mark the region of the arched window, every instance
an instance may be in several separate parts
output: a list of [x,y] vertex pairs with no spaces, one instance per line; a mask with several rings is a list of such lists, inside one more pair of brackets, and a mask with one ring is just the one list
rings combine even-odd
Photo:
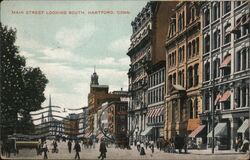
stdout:
[[192,66],[188,68],[188,88],[194,87],[193,86],[193,67]]
[[194,112],[195,114],[194,113],[194,118],[198,118],[198,100],[199,99],[195,98],[194,103]]
[[193,110],[193,106],[191,98],[189,101],[188,99],[188,101],[189,115],[190,119],[194,118],[193,112],[194,114]]
[[204,77],[205,81],[211,80],[210,79],[210,62],[207,62],[205,65],[205,73]]
[[210,24],[210,10],[209,9],[205,9],[204,12],[204,26],[206,26]]

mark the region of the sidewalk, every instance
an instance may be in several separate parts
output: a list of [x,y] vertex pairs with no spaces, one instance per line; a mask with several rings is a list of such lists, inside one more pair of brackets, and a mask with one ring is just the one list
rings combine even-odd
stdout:
[[[198,149],[188,150],[189,155],[190,154],[203,155],[212,155],[212,149],[210,148],[206,149],[196,150]],[[225,155],[236,154],[240,154],[244,155],[249,153],[239,152],[235,152],[235,150],[216,150],[215,148],[214,153],[216,155]]]

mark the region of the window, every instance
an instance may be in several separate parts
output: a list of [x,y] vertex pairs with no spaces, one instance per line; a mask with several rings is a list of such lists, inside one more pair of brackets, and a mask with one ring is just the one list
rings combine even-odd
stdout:
[[176,85],[176,73],[174,73],[173,76],[173,84]]
[[241,22],[241,18],[237,19],[235,26],[236,26],[234,29],[233,33],[235,33],[235,39],[239,39],[241,36],[241,31],[240,26]]
[[213,67],[214,73],[213,74],[214,78],[216,78],[220,76],[220,70],[219,72],[220,63],[220,59],[218,58],[216,58],[213,63],[214,63],[214,69]]
[[210,37],[207,33],[207,35],[205,35],[205,40],[204,41],[205,45],[204,49],[204,53],[206,53],[210,51]]
[[198,69],[199,64],[195,64],[194,69],[194,86],[197,86],[199,82],[199,78]]
[[192,43],[192,56],[195,56],[196,49],[195,46],[195,40],[193,40]]
[[214,42],[213,47],[214,45],[213,49],[215,49],[219,47],[220,45],[220,30],[216,29],[216,31],[214,33],[214,40],[213,38]]
[[224,14],[225,14],[231,11],[231,2],[229,1],[224,1]]
[[227,23],[224,28],[224,44],[226,44],[230,42],[231,40],[231,35],[230,30],[231,24],[229,23]]
[[193,69],[194,68],[190,67],[188,69],[188,88],[194,87],[193,86]]
[[249,32],[249,30],[250,26],[249,28],[250,23],[249,25],[250,19],[250,15],[248,15],[244,14],[241,19],[242,31],[242,36],[247,35]]
[[181,71],[179,71],[178,74],[178,84],[181,85]]
[[211,80],[210,79],[210,62],[207,62],[205,65],[205,77],[204,75],[205,81]]
[[198,56],[199,52],[199,37],[197,37],[196,40],[196,53]]
[[194,109],[195,111],[194,118],[198,118],[198,102],[197,98],[195,98],[194,103]]
[[235,8],[241,5],[241,1],[236,1],[235,4]]
[[195,20],[195,14],[196,16],[195,8],[193,6],[191,9],[191,22]]
[[205,9],[204,12],[204,26],[206,26],[210,24],[210,10],[209,9]]
[[189,100],[189,104],[188,102],[189,106],[188,104],[189,108],[189,116],[191,120],[194,116],[193,113],[193,109],[192,100]]
[[242,88],[242,96],[241,94],[242,100],[242,107],[245,107],[246,105],[246,100],[247,102],[246,95],[247,95],[246,92],[246,88],[244,85]]
[[209,110],[210,101],[209,98],[209,92],[205,92],[205,102],[204,100],[205,105],[204,109],[207,110]]
[[192,48],[191,43],[190,41],[188,44],[188,59],[192,58],[191,57],[192,51],[191,52]]
[[236,87],[238,88],[235,88],[235,107],[237,108],[241,106],[240,99],[240,87]]
[[220,16],[220,9],[219,2],[214,2],[213,5],[213,21],[217,20]]

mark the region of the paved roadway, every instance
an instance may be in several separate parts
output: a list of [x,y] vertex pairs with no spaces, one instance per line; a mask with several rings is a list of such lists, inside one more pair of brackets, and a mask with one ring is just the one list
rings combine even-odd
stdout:
[[[123,149],[125,150],[112,147],[107,148],[107,159],[167,159],[171,160],[178,159],[184,160],[185,159],[198,160],[202,159],[207,160],[213,160],[217,159],[222,160],[227,160],[246,159],[247,154],[240,153],[236,153],[232,151],[215,151],[215,155],[211,155],[211,151],[207,150],[189,150],[188,154],[166,153],[162,151],[155,149],[155,151],[152,155],[149,147],[146,151],[146,155],[144,156],[140,156],[139,153],[133,145],[132,150]],[[52,145],[51,147],[51,142],[48,142],[49,151],[48,156],[49,159],[74,159],[75,153],[73,150],[70,154],[68,151],[67,147],[67,143],[64,142],[58,143],[59,147],[59,153],[51,153]],[[20,150],[19,154],[20,155],[16,156],[11,155],[10,159],[43,159],[42,155],[37,156],[35,150],[23,149],[24,150]],[[99,144],[97,144],[95,148],[96,149],[84,149],[83,146],[80,155],[81,159],[96,159],[99,155]]]

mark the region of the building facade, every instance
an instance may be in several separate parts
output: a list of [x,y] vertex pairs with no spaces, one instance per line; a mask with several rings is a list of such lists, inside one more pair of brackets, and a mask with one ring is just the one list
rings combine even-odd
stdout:
[[147,128],[143,133],[142,131],[142,135],[147,137],[148,140],[153,141],[157,141],[158,138],[163,137],[164,130],[165,114],[165,105],[164,101],[165,91],[165,76],[166,70],[165,72],[166,61],[163,60],[158,63],[151,68],[149,72],[148,70],[149,75],[148,84],[148,111],[146,116],[147,118]]
[[90,89],[90,93],[88,95],[88,114],[89,112],[88,119],[89,131],[91,131],[94,135],[98,134],[99,130],[99,118],[100,116],[98,111],[102,109],[102,104],[106,102],[119,101],[120,101],[121,97],[127,97],[127,91],[123,91],[121,88],[121,91],[114,91],[110,93],[109,92],[109,86],[107,85],[99,85],[97,72],[96,74],[95,70],[91,77]]
[[202,104],[200,92],[201,84],[202,77],[200,76],[202,73],[201,53],[200,10],[200,2],[179,2],[176,6],[174,16],[173,14],[169,20],[169,31],[167,36],[166,45],[166,85],[167,93],[165,98],[166,102],[166,110],[165,133],[164,137],[167,139],[173,138],[177,135],[186,136],[196,129],[200,124],[199,113],[201,113]]
[[148,2],[147,4],[131,23],[133,29],[131,39],[131,44],[127,54],[130,58],[131,63],[130,68],[128,73],[129,83],[129,104],[128,111],[129,109],[128,121],[128,130],[133,131],[134,129],[134,134],[132,139],[138,139],[142,140],[145,136],[146,132],[148,120],[148,84],[149,72],[153,65],[157,64],[160,61],[165,60],[164,47],[165,36],[168,29],[167,21],[168,17],[172,11],[171,9],[175,6],[176,2]]
[[249,76],[250,69],[249,50],[249,44],[250,40],[249,31],[250,22],[249,5],[248,1],[221,1],[216,2],[204,2],[201,9],[202,29],[202,42],[203,82],[202,92],[203,98],[203,105],[201,116],[200,116],[203,122],[208,128],[208,146],[210,146],[212,134],[212,112],[214,112],[214,134],[216,138],[216,142],[219,142],[218,148],[232,148],[234,145],[234,140],[237,136],[248,137],[249,101],[249,83],[250,85]]
[[110,103],[109,102],[108,113],[108,129],[109,133],[115,137],[116,144],[118,144],[118,146],[127,146],[126,144],[128,143],[127,134],[127,127],[128,127],[127,123],[127,119],[128,111],[127,113],[128,106],[128,102],[126,101],[114,101]]

